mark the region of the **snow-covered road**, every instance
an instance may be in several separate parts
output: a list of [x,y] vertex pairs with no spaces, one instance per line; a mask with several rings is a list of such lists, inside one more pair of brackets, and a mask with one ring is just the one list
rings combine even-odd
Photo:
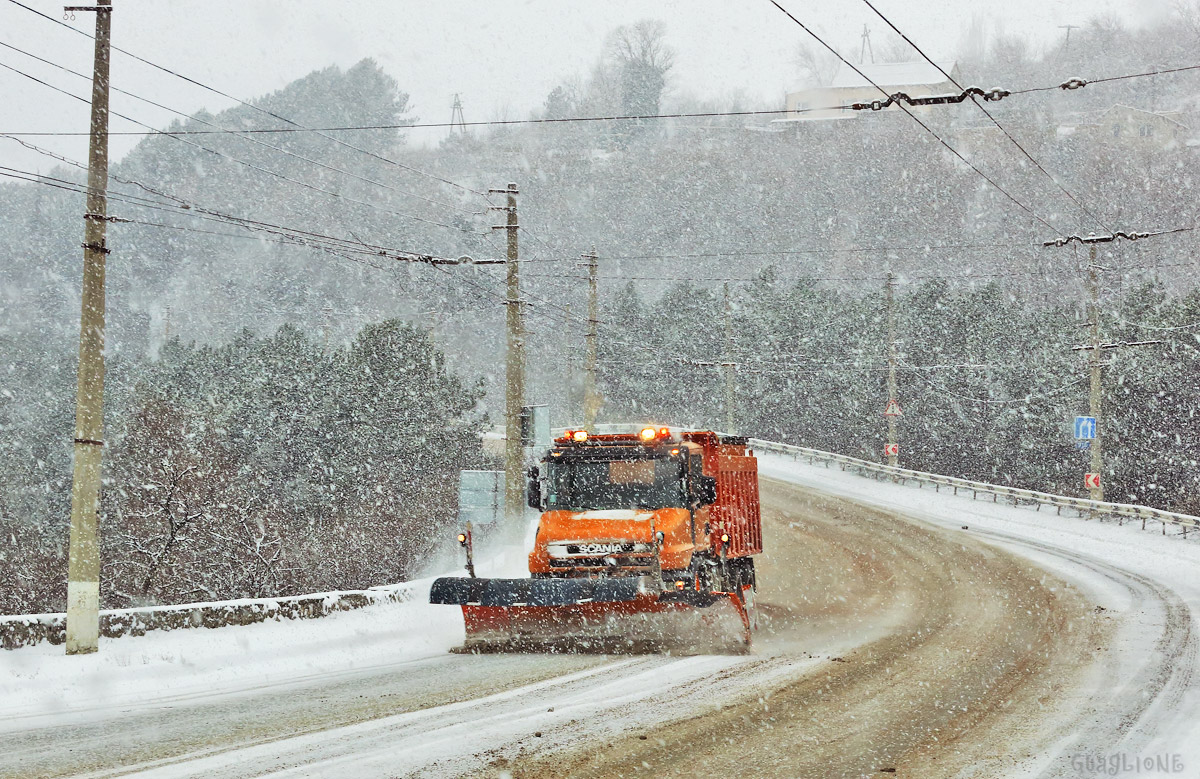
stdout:
[[853,775],[890,768],[911,776],[1099,776],[1134,759],[1164,759],[1200,772],[1200,684],[1195,673],[1200,604],[1200,544],[1124,527],[1044,514],[884,483],[762,455],[768,551],[760,560],[765,627],[749,657],[716,656],[448,655],[462,637],[458,612],[421,603],[376,606],[319,620],[173,633],[108,641],[94,658],[65,658],[52,646],[0,653],[0,776],[298,776],[613,775],[652,767],[655,776],[715,774],[740,765],[754,776]]

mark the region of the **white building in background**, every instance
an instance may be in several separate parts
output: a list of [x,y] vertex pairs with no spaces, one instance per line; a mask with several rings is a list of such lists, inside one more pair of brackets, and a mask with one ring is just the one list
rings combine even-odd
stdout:
[[[775,121],[781,123],[851,117],[858,113],[841,109],[855,102],[870,102],[883,97],[872,81],[889,94],[903,92],[912,97],[958,93],[958,88],[937,68],[926,62],[906,62],[902,63],[864,64],[856,66],[866,77],[857,73],[844,63],[828,86],[808,88],[788,93],[785,99],[786,117]],[[956,81],[961,80],[957,63],[951,63],[943,68]],[[937,106],[909,107],[917,114],[939,109]],[[899,111],[895,105],[883,111]]]
[[1190,134],[1189,128],[1179,121],[1183,116],[1178,112],[1151,112],[1119,104],[1115,104],[1094,118],[1072,124],[1061,124],[1057,129],[1057,135],[1060,139],[1072,136],[1085,139],[1090,143],[1096,143],[1140,148],[1144,150],[1173,150],[1186,144]]

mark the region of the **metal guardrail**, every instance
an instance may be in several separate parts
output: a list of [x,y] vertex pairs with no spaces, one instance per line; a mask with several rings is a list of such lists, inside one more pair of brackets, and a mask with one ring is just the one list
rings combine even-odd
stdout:
[[[869,474],[879,478],[887,477],[902,483],[913,481],[919,485],[932,484],[939,492],[941,487],[950,487],[957,496],[959,490],[971,490],[973,500],[981,495],[991,495],[996,503],[1001,496],[1012,501],[1013,505],[1033,504],[1039,512],[1042,506],[1053,506],[1060,515],[1063,508],[1075,509],[1080,515],[1116,517],[1120,523],[1126,519],[1141,520],[1141,527],[1145,530],[1147,521],[1160,521],[1164,536],[1168,525],[1178,525],[1185,539],[1189,529],[1200,530],[1200,517],[1131,504],[1113,503],[1033,491],[901,468],[834,453],[754,438],[749,438],[749,445],[753,448],[799,459],[804,456],[812,463],[823,462],[828,466],[837,463],[842,470],[853,469],[864,475]],[[634,432],[643,425],[634,423],[596,425],[597,433]],[[702,429],[702,427],[671,425],[672,429]],[[559,434],[566,428],[556,428],[555,435]]]
[[1013,505],[1034,504],[1039,511],[1042,506],[1053,506],[1060,515],[1063,508],[1075,509],[1080,515],[1116,517],[1121,523],[1126,519],[1140,519],[1144,530],[1147,520],[1160,522],[1165,536],[1167,524],[1179,526],[1185,539],[1189,529],[1200,529],[1200,517],[1176,513],[1139,505],[1113,503],[1046,493],[998,485],[895,467],[830,452],[751,438],[749,443],[754,449],[791,457],[796,460],[807,458],[810,463],[822,462],[828,467],[836,462],[843,471],[850,469],[879,478],[888,477],[901,483],[916,481],[920,487],[930,483],[939,491],[943,486],[952,488],[955,495],[960,490],[971,490],[973,499],[977,499],[980,494],[993,496],[994,503],[1002,496],[1012,501]]

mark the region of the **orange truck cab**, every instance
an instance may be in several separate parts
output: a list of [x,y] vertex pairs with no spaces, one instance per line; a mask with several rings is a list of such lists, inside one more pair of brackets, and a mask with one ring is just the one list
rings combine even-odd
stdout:
[[733,591],[754,584],[753,555],[763,551],[758,495],[757,463],[744,438],[702,431],[673,434],[669,428],[644,428],[640,433],[596,435],[581,431],[567,431],[530,474],[529,505],[543,510],[528,567],[533,578],[585,578],[647,576],[660,580],[665,590]]

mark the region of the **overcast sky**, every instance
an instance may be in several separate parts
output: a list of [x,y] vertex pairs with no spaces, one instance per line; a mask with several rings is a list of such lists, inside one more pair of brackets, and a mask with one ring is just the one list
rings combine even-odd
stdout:
[[[563,79],[588,72],[609,29],[649,17],[663,20],[678,59],[669,84],[673,93],[720,96],[741,92],[754,101],[781,105],[784,92],[796,83],[795,51],[807,35],[766,0],[423,0],[114,0],[113,36],[115,44],[232,95],[248,98],[272,91],[316,69],[333,64],[346,68],[366,57],[375,58],[411,96],[412,112],[424,121],[449,121],[453,93],[461,93],[467,121],[526,116]],[[1027,37],[1035,47],[1043,47],[1063,34],[1058,25],[1082,23],[1104,13],[1136,25],[1167,12],[1172,0],[875,0],[877,6],[934,58],[949,59],[960,51],[965,27],[976,17],[990,30]],[[0,68],[0,131],[86,131],[88,106]],[[6,0],[0,0],[0,41],[90,75],[91,42]],[[185,112],[227,109],[231,102],[117,54],[112,65],[113,85]],[[783,5],[846,54],[856,56],[864,22],[880,37],[884,26],[860,0],[783,0]],[[86,98],[89,83],[0,46],[0,61]],[[47,172],[55,163],[0,137],[0,165]],[[156,126],[165,126],[173,115],[114,94],[113,109]],[[28,139],[79,160],[86,157],[85,139]],[[21,1],[59,20],[63,2]],[[137,139],[113,138],[112,153],[118,160]],[[92,15],[78,12],[71,26],[92,32]],[[137,129],[114,117],[112,130]],[[417,142],[437,140],[428,133]]]

